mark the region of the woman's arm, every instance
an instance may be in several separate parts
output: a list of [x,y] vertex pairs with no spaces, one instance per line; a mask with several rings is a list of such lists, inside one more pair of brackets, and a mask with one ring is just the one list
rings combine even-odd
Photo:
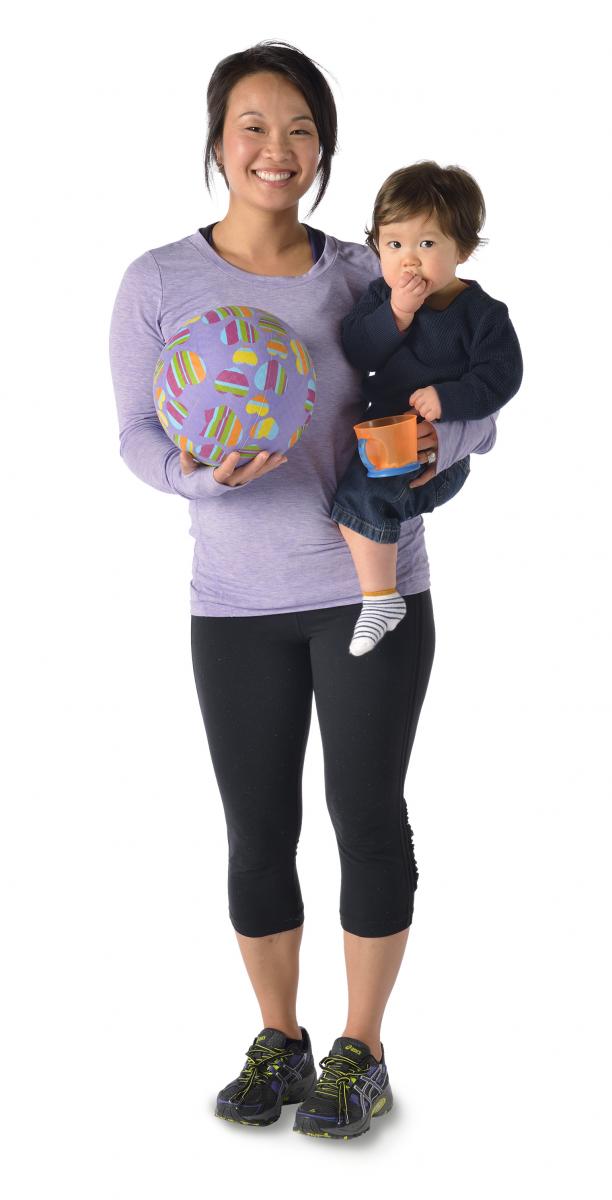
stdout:
[[234,489],[216,481],[212,469],[207,467],[187,475],[182,474],[179,449],[173,447],[158,419],[153,400],[153,372],[164,343],[160,325],[162,283],[157,262],[149,251],[128,266],[119,288],[111,319],[109,347],[111,371],[119,419],[121,456],[131,471],[151,487],[191,499],[232,494]]
[[479,420],[436,422],[435,429],[437,436],[437,456],[435,473],[439,474],[454,463],[472,453],[484,454],[490,451],[495,444],[497,432],[496,427],[497,412],[492,415]]

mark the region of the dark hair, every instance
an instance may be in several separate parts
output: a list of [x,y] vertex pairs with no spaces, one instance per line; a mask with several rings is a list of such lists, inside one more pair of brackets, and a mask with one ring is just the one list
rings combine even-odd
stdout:
[[229,94],[236,83],[246,76],[262,72],[273,72],[283,76],[302,93],[312,113],[320,142],[321,154],[316,176],[320,176],[319,190],[310,212],[319,204],[326,190],[331,172],[331,161],[337,147],[337,113],[332,91],[317,65],[298,49],[284,42],[263,41],[250,48],[227,57],[217,64],[210,79],[207,91],[208,133],[204,157],[205,181],[209,192],[213,165],[220,171],[227,185],[225,173],[216,161],[215,146],[222,136]]
[[442,167],[434,161],[421,161],[396,171],[387,178],[381,187],[375,201],[371,228],[366,228],[366,244],[378,254],[379,229],[381,225],[398,221],[421,214],[437,216],[443,234],[455,240],[460,251],[469,257],[478,246],[485,244],[489,240],[478,237],[486,216],[484,197],[476,182],[468,172],[457,166]]

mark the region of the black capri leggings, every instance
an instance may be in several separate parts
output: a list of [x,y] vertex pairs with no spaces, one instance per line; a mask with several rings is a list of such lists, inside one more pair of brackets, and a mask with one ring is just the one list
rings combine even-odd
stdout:
[[403,787],[414,737],[433,662],[435,634],[430,592],[406,596],[407,616],[372,652],[360,657],[350,656],[348,647],[360,606],[353,605],[253,617],[192,617],[192,649],[195,680],[210,752],[224,808],[229,846],[229,915],[236,932],[255,938],[301,926],[305,914],[295,860],[302,818],[302,772],[314,693],[323,747],[327,804],[338,844],[341,867],[340,918],[343,929],[364,937],[384,937],[410,926],[418,874]]

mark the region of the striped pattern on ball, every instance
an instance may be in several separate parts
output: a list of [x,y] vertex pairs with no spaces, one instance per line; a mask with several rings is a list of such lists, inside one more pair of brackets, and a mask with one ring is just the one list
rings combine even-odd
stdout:
[[224,448],[213,443],[206,443],[202,445],[196,446],[194,456],[208,465],[213,465],[222,461],[226,455],[227,451]]
[[229,369],[221,372],[214,380],[214,386],[217,391],[223,393],[227,393],[237,397],[241,397],[246,396],[249,390],[249,381],[247,376],[238,370],[233,369]]
[[311,379],[308,384],[307,395],[304,407],[306,412],[309,414],[309,420],[312,413],[316,399],[316,386],[314,380]]
[[235,351],[232,357],[232,362],[236,364],[242,363],[248,366],[256,366],[259,360],[257,354],[254,350],[240,349]]
[[185,420],[188,416],[188,410],[175,398],[173,399],[168,399],[165,406],[165,411],[171,425],[177,429],[181,429]]
[[286,389],[287,383],[287,371],[277,360],[273,360],[261,365],[255,373],[255,384],[258,389],[262,391],[271,391],[278,395],[283,395]]
[[228,406],[221,405],[205,411],[204,416],[204,424],[199,434],[199,438],[206,440],[213,440],[225,447],[233,447],[239,442],[243,434],[243,426],[234,411]]
[[167,342],[165,347],[166,351],[171,351],[177,346],[183,344],[188,340],[191,331],[186,328],[182,328],[182,329],[173,334],[168,342]]
[[266,350],[269,356],[285,360],[288,355],[288,348],[285,342],[277,340],[269,340],[266,345]]
[[279,430],[278,424],[273,417],[265,417],[252,425],[248,432],[250,438],[257,439],[264,439],[268,441],[272,441],[278,436]]
[[253,314],[253,310],[245,306],[229,306],[225,307],[221,307],[208,311],[202,315],[201,320],[206,324],[216,324],[226,319],[230,316],[241,318],[250,318]]
[[203,382],[206,377],[206,368],[199,355],[192,351],[185,350],[176,352],[172,357],[165,378],[166,385],[175,397],[179,396],[187,386]]
[[296,340],[291,340],[290,345],[295,357],[296,369],[300,375],[307,375],[312,366],[312,362],[309,353],[303,344]]
[[260,336],[259,332],[255,326],[244,320],[234,320],[225,326],[221,332],[220,337],[223,344],[231,346],[241,343],[251,344],[257,342]]
[[246,412],[250,414],[256,414],[260,416],[265,416],[269,411],[269,405],[263,396],[256,395],[256,396],[250,398],[245,407]]
[[271,314],[263,313],[260,317],[258,324],[260,329],[283,337],[288,337],[288,332],[280,320]]

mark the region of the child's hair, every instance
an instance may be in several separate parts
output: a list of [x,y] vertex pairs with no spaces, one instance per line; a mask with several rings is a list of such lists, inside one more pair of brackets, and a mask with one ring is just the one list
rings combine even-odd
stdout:
[[209,81],[207,92],[208,134],[204,157],[205,182],[209,192],[213,165],[216,165],[227,185],[224,169],[216,162],[215,147],[222,137],[228,99],[232,89],[244,76],[270,72],[280,75],[301,92],[312,112],[320,142],[320,158],[315,178],[319,176],[319,188],[311,212],[320,203],[329,182],[332,158],[337,148],[337,112],[332,91],[317,64],[297,48],[287,43],[268,40],[226,57],[217,64]]
[[461,253],[469,257],[478,246],[485,244],[489,240],[478,237],[486,216],[484,197],[476,182],[468,172],[457,166],[442,167],[434,161],[422,161],[396,171],[385,180],[376,197],[371,227],[366,229],[366,244],[378,254],[379,226],[423,214],[427,216],[436,215],[443,234],[454,239]]

